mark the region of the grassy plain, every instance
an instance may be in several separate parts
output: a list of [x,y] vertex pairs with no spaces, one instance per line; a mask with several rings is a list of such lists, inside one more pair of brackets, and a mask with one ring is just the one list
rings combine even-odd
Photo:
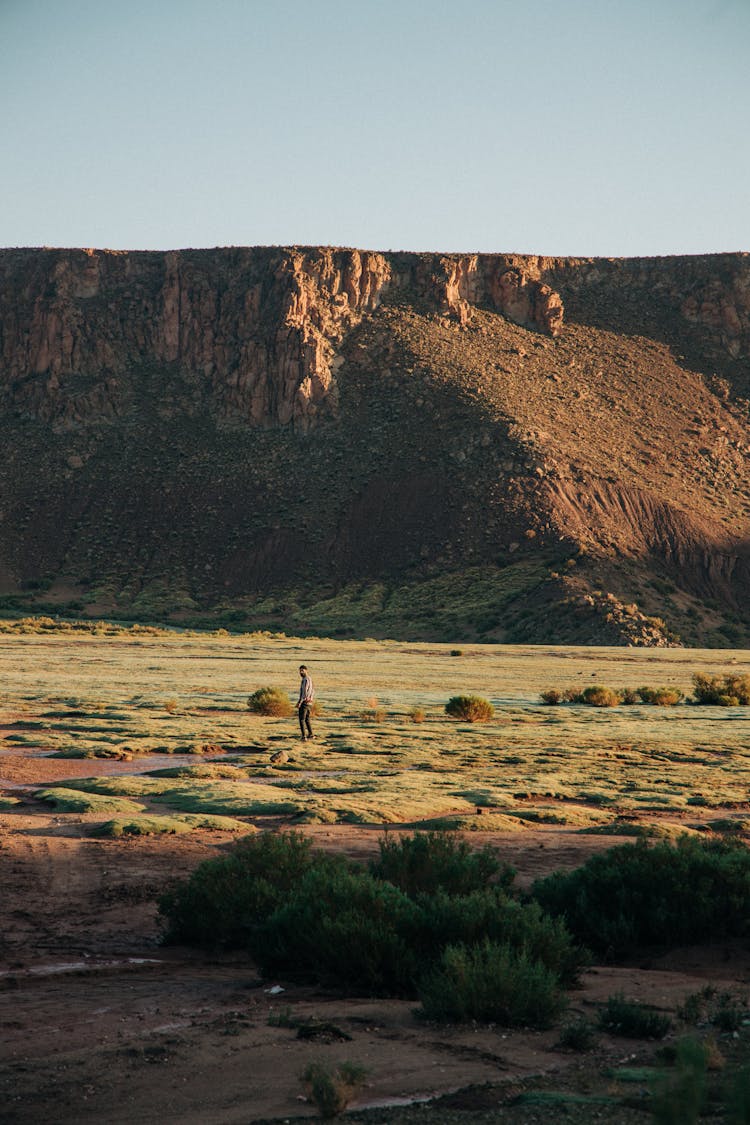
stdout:
[[[735,816],[747,805],[750,780],[750,725],[746,708],[624,706],[602,709],[576,705],[542,706],[540,690],[600,683],[619,688],[669,684],[689,693],[692,673],[749,672],[750,652],[468,645],[458,654],[447,645],[370,641],[303,640],[265,635],[224,636],[163,633],[159,636],[71,636],[55,634],[0,637],[1,714],[0,785],[7,755],[80,759],[80,768],[46,795],[63,816],[128,814],[128,821],[178,814],[235,818],[216,827],[236,828],[277,817],[299,822],[449,826],[522,831],[529,825],[558,824],[583,831],[624,832],[706,831],[730,811]],[[247,712],[247,695],[267,684],[296,693],[298,664],[303,660],[311,667],[322,709],[313,743],[300,744],[295,719],[264,718]],[[446,701],[457,693],[478,693],[492,701],[496,714],[490,723],[454,722],[443,712]],[[273,764],[270,756],[281,749],[286,760]],[[419,723],[409,717],[416,707],[425,714]]]
[[[184,875],[239,833],[296,823],[322,847],[370,857],[384,827],[457,826],[496,846],[525,883],[636,834],[743,833],[749,823],[750,726],[747,708],[541,705],[539,691],[601,683],[618,689],[671,684],[689,693],[693,673],[749,673],[750,652],[492,646],[419,644],[175,633],[38,633],[0,634],[0,859],[5,910],[0,981],[8,984],[3,1026],[14,1029],[0,1055],[0,1093],[12,1124],[155,1120],[195,1125],[222,1120],[293,1120],[314,1110],[299,1100],[305,1066],[342,1059],[336,1044],[297,1041],[290,1022],[326,1019],[346,1028],[347,1058],[370,1074],[361,1097],[358,1121],[451,1123],[507,1120],[522,1125],[550,1121],[574,1104],[582,1125],[607,1117],[615,1125],[651,1121],[647,1090],[638,1096],[610,1070],[622,1062],[623,1042],[601,1030],[587,1053],[560,1046],[561,1030],[507,1032],[498,1025],[441,1028],[416,1020],[409,1001],[323,995],[284,981],[278,1000],[241,960],[160,948],[155,900],[175,876]],[[746,952],[721,950],[696,951],[646,967],[596,965],[570,999],[572,1015],[588,1027],[609,996],[622,991],[673,1015],[709,985],[729,997],[750,978]],[[251,715],[246,698],[265,684],[295,693],[303,660],[312,671],[323,713],[315,722],[316,741],[300,744],[295,720]],[[457,694],[485,695],[496,708],[492,722],[474,724],[451,721],[443,708]],[[718,1035],[729,1072],[746,1058],[746,1033]],[[655,1046],[639,1044],[634,1065],[654,1068]],[[448,1100],[423,1109],[406,1104],[448,1092]]]

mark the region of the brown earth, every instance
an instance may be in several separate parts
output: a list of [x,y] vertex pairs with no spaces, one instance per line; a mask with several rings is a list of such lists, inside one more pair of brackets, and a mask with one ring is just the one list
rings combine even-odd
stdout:
[[356,635],[573,643],[737,645],[750,638],[750,421],[750,257],[744,254],[633,260],[557,259],[511,255],[419,255],[308,248],[239,248],[161,253],[0,250],[0,405],[5,443],[0,475],[0,610],[117,616]]
[[[526,1088],[612,1093],[606,1067],[652,1059],[655,1047],[605,1037],[584,1057],[557,1047],[558,1032],[512,1032],[500,1027],[440,1027],[416,1021],[410,1002],[341,996],[261,978],[244,955],[212,955],[161,945],[155,898],[169,883],[227,844],[229,837],[212,832],[177,838],[87,839],[85,819],[57,818],[30,798],[13,810],[0,812],[0,862],[3,874],[3,919],[0,946],[0,1102],[3,1122],[12,1125],[133,1122],[224,1125],[315,1116],[300,1075],[312,1060],[336,1066],[342,1059],[364,1065],[368,1081],[354,1108],[385,1106],[380,1122],[401,1120],[398,1107],[461,1092],[420,1112],[421,1121],[550,1121],[549,1112],[512,1106],[513,1097]],[[734,993],[748,985],[750,959],[747,949],[681,950],[645,966],[591,968],[571,996],[571,1012],[594,1018],[597,1004],[618,990],[669,1011],[708,983]],[[549,827],[517,834],[472,834],[472,842],[493,842],[518,869],[522,884],[554,869],[570,867],[617,841]],[[376,851],[377,831],[363,827],[309,826],[316,845],[364,859]],[[20,757],[3,760],[22,796],[23,785],[55,780],[77,763],[30,758],[25,776]],[[581,1109],[580,1121],[642,1122],[650,1118],[640,1110]],[[284,1021],[288,1015],[334,1025],[310,1041],[301,1041]],[[116,763],[96,763],[96,770],[110,770]]]

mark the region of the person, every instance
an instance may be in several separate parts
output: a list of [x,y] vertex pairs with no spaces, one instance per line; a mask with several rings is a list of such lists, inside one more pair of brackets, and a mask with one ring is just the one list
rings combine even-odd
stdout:
[[297,708],[302,741],[315,739],[310,720],[314,696],[314,688],[312,679],[306,666],[301,664],[299,671],[301,678],[299,697],[297,704]]

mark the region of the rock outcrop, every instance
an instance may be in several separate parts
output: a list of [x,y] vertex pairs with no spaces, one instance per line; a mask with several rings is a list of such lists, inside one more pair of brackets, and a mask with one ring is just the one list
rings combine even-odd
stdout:
[[[351,582],[375,591],[367,631],[376,629],[382,588],[497,568],[502,596],[484,578],[467,626],[486,639],[671,644],[673,625],[696,643],[740,636],[750,638],[750,421],[750,255],[667,259],[562,259],[510,254],[427,254],[291,247],[129,253],[92,250],[0,250],[0,409],[5,453],[0,462],[0,593],[19,605],[46,588],[99,612],[187,616],[206,605],[241,614],[282,591],[267,619],[279,627],[308,628],[299,598],[328,597]],[[411,631],[420,598],[404,597],[409,635],[438,636],[433,598],[424,598],[424,620]],[[436,604],[448,616],[450,596],[442,590]],[[676,593],[664,611],[659,590]]]

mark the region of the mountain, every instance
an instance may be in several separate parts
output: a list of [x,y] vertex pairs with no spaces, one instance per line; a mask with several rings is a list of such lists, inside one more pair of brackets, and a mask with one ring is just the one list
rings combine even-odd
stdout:
[[750,645],[750,254],[622,260],[395,253],[296,247],[139,252],[27,249],[0,251],[0,612],[103,616],[326,634],[517,642]]

